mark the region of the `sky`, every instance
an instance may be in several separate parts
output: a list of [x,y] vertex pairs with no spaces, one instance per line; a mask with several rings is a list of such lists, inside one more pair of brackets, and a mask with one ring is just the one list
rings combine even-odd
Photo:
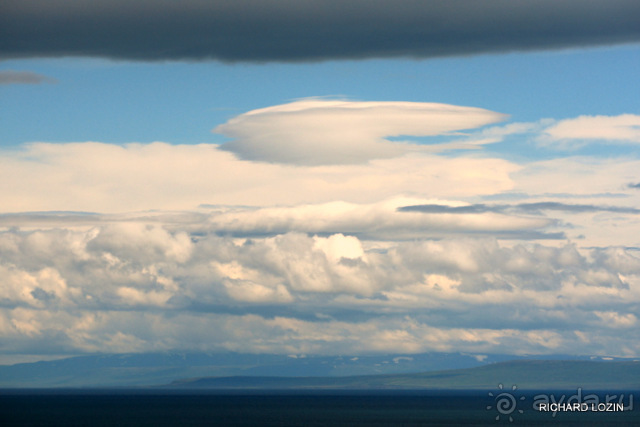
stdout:
[[640,3],[620,0],[462,1],[318,0],[152,1],[6,0],[0,10],[0,364],[90,353],[190,351],[323,355],[452,352],[471,354],[640,356],[640,85],[636,76],[640,67]]

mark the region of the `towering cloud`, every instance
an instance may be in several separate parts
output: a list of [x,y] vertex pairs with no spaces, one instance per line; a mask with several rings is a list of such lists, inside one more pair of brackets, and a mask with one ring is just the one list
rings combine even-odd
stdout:
[[487,0],[480,2],[473,0],[406,0],[399,2],[392,0],[185,0],[181,1],[167,0],[4,0],[0,6],[0,57],[11,58],[46,56],[87,56],[137,60],[197,60],[212,59],[226,61],[311,61],[346,58],[412,57],[425,58],[442,56],[636,42],[640,39],[640,28],[637,24],[640,4],[633,0],[539,0],[533,1]]

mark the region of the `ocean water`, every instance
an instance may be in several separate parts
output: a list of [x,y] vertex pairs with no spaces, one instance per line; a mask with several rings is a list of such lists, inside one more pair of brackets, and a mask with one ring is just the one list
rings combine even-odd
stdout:
[[320,392],[301,391],[273,392],[226,392],[135,390],[0,390],[0,426],[155,426],[287,426],[439,426],[532,425],[583,426],[640,425],[640,410],[636,409],[620,412],[565,412],[555,414],[533,410],[531,404],[533,394],[519,396],[521,400],[516,407],[497,409],[495,397],[484,391],[469,391],[447,392],[440,391]]

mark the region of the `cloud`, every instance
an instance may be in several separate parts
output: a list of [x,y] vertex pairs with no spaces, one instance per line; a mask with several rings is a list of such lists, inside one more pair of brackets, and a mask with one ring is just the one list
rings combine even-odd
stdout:
[[[387,135],[457,134],[457,130],[500,118],[495,112],[434,104],[375,103],[305,100],[243,114],[223,125],[235,132],[236,141],[271,132],[280,133],[293,142],[318,132],[328,141],[352,127],[365,146],[373,141],[412,149],[362,163],[315,165],[243,160],[215,145],[172,145],[164,143],[112,145],[95,142],[58,144],[38,143],[0,152],[0,194],[5,212],[0,215],[0,349],[3,353],[62,354],[89,352],[187,350],[335,354],[453,351],[523,354],[571,353],[640,356],[635,329],[640,305],[640,222],[637,191],[630,187],[640,166],[636,158],[571,157],[518,164],[491,156],[490,150],[437,155],[417,145],[383,141]],[[521,124],[478,130],[478,141],[506,139],[513,133],[541,131],[542,127]],[[334,162],[343,147],[337,143],[322,156]],[[527,201],[485,202],[506,193]],[[327,129],[314,127],[318,119]]]
[[582,116],[572,119],[562,120],[546,129],[544,135],[548,141],[553,142],[558,141],[562,143],[561,147],[569,147],[580,146],[588,141],[597,140],[610,143],[640,143],[640,115],[627,114],[616,116]]
[[548,354],[558,352],[639,355],[637,340],[632,340],[640,297],[640,259],[634,251],[621,248],[581,250],[571,243],[554,247],[537,244],[504,245],[491,238],[456,238],[389,243],[385,249],[369,246],[352,235],[336,234],[325,237],[290,232],[271,237],[237,239],[210,234],[187,237],[184,232],[158,224],[123,223],[97,226],[85,230],[63,229],[0,232],[0,346],[4,352],[49,352],[53,353],[154,351],[173,349],[290,353],[353,354],[380,352],[462,351]]
[[402,212],[446,213],[463,214],[475,214],[491,212],[503,213],[508,212],[518,212],[531,213],[535,214],[541,211],[558,211],[574,213],[607,212],[631,214],[640,214],[640,209],[630,207],[610,206],[603,206],[580,204],[569,204],[557,202],[537,202],[533,203],[523,203],[512,205],[490,205],[480,204],[456,206],[441,205],[433,204],[424,205],[404,206],[397,209]]
[[[560,206],[546,212],[565,224],[563,228],[570,239],[579,241],[586,246],[601,246],[620,245],[630,247],[639,247],[640,219],[636,212],[640,204],[637,192],[627,187],[629,182],[637,175],[638,161],[631,156],[607,158],[599,158],[592,156],[574,156],[570,157],[532,162],[509,176],[514,180],[514,193],[528,194],[532,203],[549,202],[549,197],[545,195],[551,188],[557,194],[564,205],[575,205],[570,210]],[[570,198],[564,194],[571,195],[572,203],[564,203]],[[616,197],[623,193],[627,197]]]
[[28,71],[24,71],[2,70],[0,73],[0,85],[19,84],[31,84],[54,83],[58,81],[50,77]]
[[516,184],[513,192],[525,194],[542,194],[547,193],[551,190],[561,197],[582,198],[597,198],[601,196],[613,197],[619,191],[628,189],[627,183],[636,176],[635,170],[639,165],[637,160],[632,156],[605,158],[601,158],[594,156],[571,156],[530,162],[511,174]]
[[515,134],[521,134],[532,133],[540,129],[542,123],[513,123],[505,125],[485,128],[479,131],[473,133],[464,139],[444,144],[438,144],[444,148],[457,149],[479,149],[484,145],[502,142],[508,137]]
[[310,165],[362,163],[372,159],[398,157],[410,151],[418,151],[425,148],[418,145],[387,141],[384,137],[405,135],[422,136],[434,136],[464,129],[475,128],[502,120],[504,115],[477,108],[428,103],[394,102],[358,102],[352,101],[307,99],[287,104],[251,111],[236,117],[215,128],[214,131],[235,139],[222,145],[221,149],[232,152],[242,159],[281,163]]
[[[508,176],[519,167],[502,159],[448,158],[426,153],[412,153],[396,158],[371,160],[368,164],[306,167],[242,161],[215,145],[172,145],[164,143],[115,145],[91,142],[62,144],[36,143],[27,145],[18,150],[0,151],[0,194],[5,212],[67,211],[113,213],[156,209],[186,211],[203,204],[265,206],[325,203],[340,200],[357,203],[372,203],[406,193],[425,198],[442,197],[461,197],[482,194],[492,194],[512,188],[513,183]],[[37,221],[33,214],[23,220]]]
[[9,0],[4,2],[0,25],[3,41],[0,58],[87,56],[149,61],[158,60],[295,61],[397,57],[423,58],[483,53],[565,48],[635,42],[640,41],[640,34],[635,17],[640,14],[640,6],[633,0],[586,1],[574,0],[546,0],[531,2],[515,2],[508,0],[488,0],[480,4],[473,0],[448,1],[442,0],[431,1],[407,0],[400,5],[391,0],[313,1],[281,0],[225,0],[213,2],[202,0],[175,1],[169,0],[145,0],[133,2],[124,0],[88,2],[77,0]]
[[438,213],[454,213],[456,208],[449,212],[440,211],[430,214],[410,213],[418,211],[421,206],[442,206],[440,205],[418,205],[415,210],[402,206],[418,199],[396,198],[369,204],[359,204],[343,202],[335,202],[284,207],[267,207],[256,209],[223,209],[212,212],[204,230],[221,234],[242,237],[272,235],[295,231],[316,234],[348,233],[369,240],[398,240],[422,238],[433,238],[468,233],[489,235],[510,238],[558,238],[558,236],[545,235],[544,229],[554,224],[554,220],[486,211],[464,216],[456,215],[438,215]]
[[[346,233],[365,240],[399,241],[420,238],[441,238],[447,236],[470,234],[490,236],[508,239],[564,239],[562,232],[548,232],[549,228],[558,227],[557,221],[552,218],[542,218],[536,210],[534,215],[523,215],[521,211],[495,208],[459,215],[466,212],[462,207],[435,204],[417,204],[428,200],[412,198],[399,197],[370,203],[355,203],[336,201],[327,203],[264,207],[230,206],[213,206],[205,205],[194,211],[174,212],[159,211],[149,212],[133,212],[126,214],[88,214],[47,212],[6,214],[0,216],[0,227],[28,229],[48,229],[62,227],[84,228],[112,224],[163,224],[171,229],[181,229],[193,234],[213,234],[243,238],[274,236],[290,232],[323,235]],[[130,249],[136,252],[160,250],[147,243],[147,247]]]

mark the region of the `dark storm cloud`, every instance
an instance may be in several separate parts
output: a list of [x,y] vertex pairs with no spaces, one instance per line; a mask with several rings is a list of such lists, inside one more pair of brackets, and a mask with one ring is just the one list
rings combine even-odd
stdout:
[[398,208],[398,211],[405,212],[444,213],[458,214],[481,213],[508,213],[517,212],[538,214],[542,211],[559,211],[573,213],[606,212],[629,214],[640,214],[640,209],[627,207],[607,206],[602,206],[582,204],[568,204],[556,202],[538,202],[536,203],[525,203],[510,205],[494,205],[476,204],[464,206],[458,206],[454,207],[450,206],[433,204],[408,206]]
[[134,60],[302,61],[394,57],[427,58],[441,56],[599,45],[640,41],[640,2],[633,0],[545,0],[528,1],[508,0],[406,0],[402,1],[390,0],[141,0],[4,0],[0,6],[0,58],[87,56]]
[[56,80],[46,76],[31,72],[27,71],[20,71],[7,70],[3,71],[0,71],[0,85],[17,84],[31,84],[52,83],[56,83]]

